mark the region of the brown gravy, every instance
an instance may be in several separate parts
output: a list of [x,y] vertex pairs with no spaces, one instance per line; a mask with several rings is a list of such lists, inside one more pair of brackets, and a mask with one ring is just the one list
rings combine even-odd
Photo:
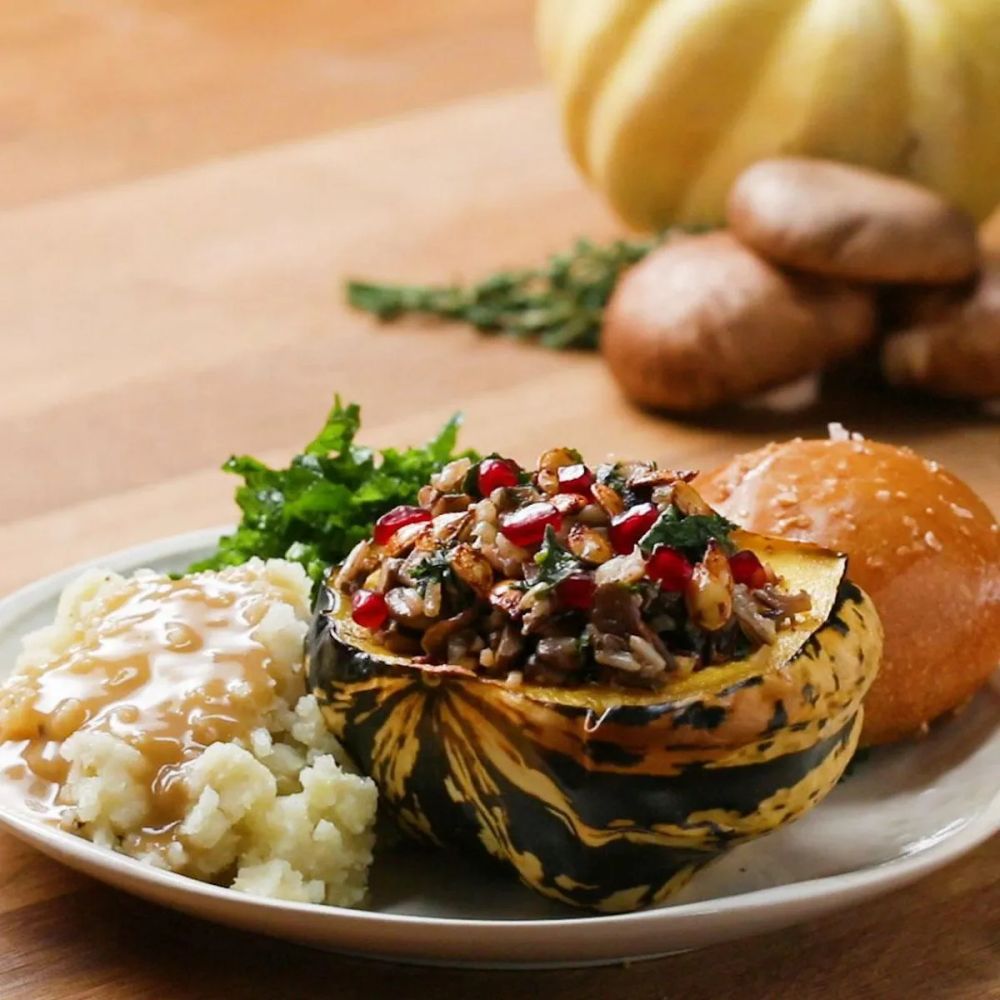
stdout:
[[0,801],[13,802],[53,821],[61,817],[60,788],[70,768],[59,752],[63,741],[78,730],[105,731],[121,738],[144,755],[148,810],[142,837],[155,850],[183,816],[188,801],[180,768],[213,742],[248,738],[277,696],[294,700],[303,686],[301,673],[288,677],[286,668],[277,671],[268,649],[252,634],[273,600],[242,582],[205,576],[175,580],[151,576],[133,579],[106,601],[99,616],[88,622],[69,650],[46,665],[29,669],[32,696],[10,709],[0,708]]

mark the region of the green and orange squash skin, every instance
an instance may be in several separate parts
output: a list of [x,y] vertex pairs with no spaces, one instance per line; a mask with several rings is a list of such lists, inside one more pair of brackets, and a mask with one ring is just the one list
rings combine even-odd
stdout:
[[740,532],[738,542],[771,563],[792,589],[807,589],[813,600],[812,616],[745,660],[706,669],[652,692],[590,686],[575,688],[512,687],[458,666],[418,664],[380,649],[349,619],[349,601],[332,589],[323,589],[308,644],[309,678],[329,726],[379,787],[381,796],[405,831],[421,841],[487,854],[512,868],[527,886],[566,903],[607,912],[627,911],[663,901],[698,869],[731,846],[766,833],[802,815],[833,789],[855,750],[862,723],[862,699],[876,673],[882,646],[881,626],[869,597],[845,578],[845,557],[818,548]]

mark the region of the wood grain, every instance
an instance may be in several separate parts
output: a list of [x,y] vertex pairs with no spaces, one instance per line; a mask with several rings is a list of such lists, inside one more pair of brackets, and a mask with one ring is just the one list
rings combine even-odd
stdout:
[[[596,356],[556,354],[456,330],[414,324],[382,329],[343,308],[340,283],[345,274],[441,280],[538,260],[580,234],[610,236],[616,224],[580,182],[563,155],[551,101],[537,81],[527,0],[403,3],[101,0],[84,5],[48,0],[13,0],[0,8],[0,464],[0,593],[64,566],[129,544],[229,520],[233,485],[216,467],[234,449],[282,459],[311,434],[337,389],[364,404],[366,441],[401,444],[428,436],[455,408],[465,411],[467,442],[528,457],[552,441],[569,441],[593,454],[616,451],[706,467],[774,436],[821,433],[830,418],[877,437],[907,442],[966,477],[995,507],[1000,506],[1000,433],[971,409],[890,397],[851,378],[830,386],[822,402],[802,414],[736,411],[687,425],[635,411],[622,401]],[[77,876],[3,835],[0,845],[0,997],[346,996],[470,996],[489,989],[501,996],[604,997],[938,997],[955,1000],[1000,996],[1000,843],[993,842],[929,880],[858,910],[767,937],[628,968],[525,974],[409,969],[324,955],[210,926],[142,904]]]
[[123,180],[454,98],[537,81],[539,64],[529,38],[531,0],[440,0],[359,2],[352,0],[98,0],[15,0],[0,5],[0,205],[13,205]]
[[1000,856],[987,846],[930,880],[841,916],[733,944],[656,961],[592,969],[533,972],[508,972],[406,967],[335,956],[243,934],[157,909],[94,884],[50,902],[35,903],[0,915],[0,983],[5,1000],[177,997],[187,1000],[217,1000],[219,996],[289,998],[329,996],[344,1000],[397,996],[409,998],[546,997],[555,1000],[600,1000],[625,996],[639,1000],[681,997],[692,1000],[822,997],[849,1000],[986,1000],[996,996],[1000,965]]

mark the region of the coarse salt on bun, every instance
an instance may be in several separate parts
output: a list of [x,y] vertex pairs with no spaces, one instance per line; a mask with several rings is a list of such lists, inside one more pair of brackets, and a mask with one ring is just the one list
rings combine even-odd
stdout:
[[873,599],[886,631],[882,668],[865,700],[864,744],[884,743],[919,733],[936,717],[963,704],[1000,664],[1000,535],[996,521],[985,503],[965,484],[936,463],[922,459],[909,449],[862,439],[833,424],[829,440],[794,440],[742,455],[698,481],[703,496],[726,516],[753,531],[815,542],[850,555],[848,573]]

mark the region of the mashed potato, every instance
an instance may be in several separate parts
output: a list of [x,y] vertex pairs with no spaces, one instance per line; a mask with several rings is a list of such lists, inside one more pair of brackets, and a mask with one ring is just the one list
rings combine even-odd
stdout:
[[53,625],[27,637],[13,676],[0,689],[0,776],[34,807],[82,836],[156,866],[227,885],[241,892],[290,900],[355,905],[364,897],[373,848],[377,790],[370,780],[352,773],[337,741],[326,730],[314,697],[306,695],[301,651],[309,619],[309,582],[300,566],[278,560],[254,560],[244,566],[174,580],[146,571],[129,578],[92,571],[65,590]]

